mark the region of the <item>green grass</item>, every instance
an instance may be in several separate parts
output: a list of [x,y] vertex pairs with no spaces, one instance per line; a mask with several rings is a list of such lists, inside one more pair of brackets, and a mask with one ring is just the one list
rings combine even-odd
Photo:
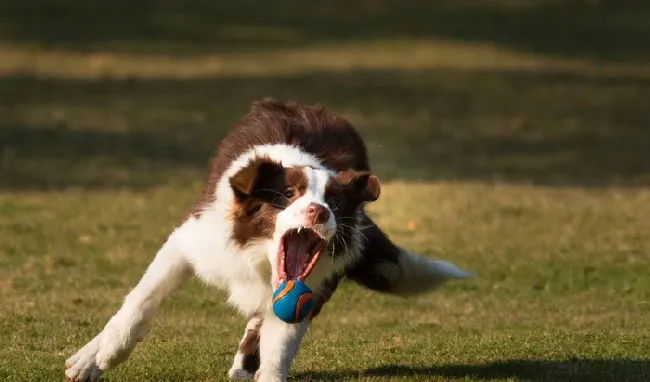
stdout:
[[[186,212],[200,189],[209,152],[253,100],[267,95],[327,104],[357,125],[368,145],[373,167],[383,181],[382,197],[369,209],[373,217],[399,244],[428,256],[449,259],[478,274],[474,280],[451,283],[436,293],[408,300],[376,294],[345,283],[316,321],[295,361],[293,381],[650,381],[650,116],[650,46],[647,42],[650,8],[642,2],[523,1],[337,2],[314,6],[289,1],[253,9],[245,2],[196,1],[192,7],[173,7],[166,2],[135,2],[131,5],[104,5],[94,1],[12,1],[0,6],[0,381],[61,381],[64,360],[98,332],[142,274],[160,244]],[[138,346],[129,361],[104,376],[107,381],[223,381],[245,321],[224,304],[225,294],[192,281],[164,303],[147,340]]]

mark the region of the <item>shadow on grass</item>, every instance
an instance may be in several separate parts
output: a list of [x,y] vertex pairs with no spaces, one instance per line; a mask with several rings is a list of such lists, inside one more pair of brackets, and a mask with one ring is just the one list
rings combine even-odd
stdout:
[[116,188],[139,189],[159,184],[197,180],[202,180],[201,164],[207,164],[209,149],[204,146],[202,150],[192,144],[183,144],[173,137],[157,134],[138,132],[121,133],[108,131],[97,131],[71,130],[64,124],[58,123],[48,126],[4,125],[0,122],[0,152],[3,156],[0,160],[0,189],[26,190],[30,189],[45,190],[53,190],[80,187],[88,189]]
[[[537,184],[603,186],[614,185],[634,186],[650,184],[650,163],[646,155],[650,142],[650,117],[646,110],[650,92],[649,80],[628,75],[610,79],[565,72],[468,71],[458,70],[319,73],[281,77],[202,78],[187,80],[82,80],[33,78],[17,75],[0,78],[0,190],[125,187],[136,188],[201,178],[212,148],[245,111],[250,101],[265,96],[328,104],[357,125],[367,141],[373,165],[383,179],[520,182]],[[0,3],[0,44],[84,52],[102,51],[155,52],[173,55],[304,47],[316,43],[334,44],[375,39],[443,39],[487,43],[544,54],[608,61],[650,61],[650,47],[646,38],[650,24],[650,7],[645,1],[490,1],[339,1],[316,4],[289,0],[273,3],[194,1],[189,6],[160,0],[123,2],[33,0],[7,0]]]
[[209,155],[219,140],[257,97],[272,96],[309,103],[322,102],[352,121],[366,139],[374,169],[383,180],[508,182],[550,185],[611,186],[644,186],[650,183],[650,161],[646,160],[650,139],[650,116],[646,110],[650,89],[648,80],[629,78],[601,78],[576,74],[497,71],[436,70],[432,71],[385,71],[313,74],[296,76],[253,78],[210,78],[167,80],[86,80],[52,79],[12,76],[0,79],[0,190],[83,188],[136,188],[202,179]]
[[423,377],[432,376],[447,378],[469,378],[483,380],[514,378],[518,380],[536,382],[546,381],[625,382],[648,381],[650,377],[650,360],[637,360],[625,359],[603,360],[575,359],[576,360],[557,361],[515,360],[474,365],[450,365],[431,367],[411,367],[400,365],[391,365],[359,371],[309,372],[298,374],[294,380],[334,381],[364,377]]
[[340,0],[316,4],[293,0],[265,3],[247,1],[223,2],[203,0],[184,5],[175,2],[142,0],[128,2],[24,0],[4,0],[0,6],[0,41],[77,51],[112,50],[134,52],[155,51],[173,54],[254,50],[282,47],[301,47],[315,42],[338,43],[354,40],[395,39],[447,39],[455,41],[485,42],[523,51],[566,57],[587,57],[601,60],[650,61],[650,46],[647,42],[650,22],[650,6],[644,0],[602,1],[571,0],[549,1],[541,0],[519,1],[500,0],[487,2],[479,0],[453,2],[441,0],[423,1],[414,0],[400,1],[385,0],[352,2]]

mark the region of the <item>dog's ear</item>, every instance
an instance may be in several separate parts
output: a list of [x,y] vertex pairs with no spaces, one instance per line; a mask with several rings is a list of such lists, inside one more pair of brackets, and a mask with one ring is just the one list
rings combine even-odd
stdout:
[[360,199],[365,202],[369,202],[377,200],[380,194],[380,186],[379,179],[374,175],[367,171],[360,171],[349,169],[338,173],[335,177],[336,181],[351,188]]
[[374,201],[378,199],[380,194],[380,183],[378,177],[374,175],[368,175],[366,182],[365,189],[365,194],[366,198],[365,201]]
[[237,198],[242,199],[251,196],[255,190],[261,187],[266,183],[276,177],[282,175],[284,170],[281,164],[265,157],[259,157],[252,160],[243,168],[230,178],[230,184]]

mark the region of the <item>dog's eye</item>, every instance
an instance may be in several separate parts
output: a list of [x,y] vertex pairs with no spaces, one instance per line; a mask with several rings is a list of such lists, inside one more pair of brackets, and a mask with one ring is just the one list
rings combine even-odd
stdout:
[[331,196],[326,199],[326,202],[331,209],[336,209],[340,207],[341,201],[338,197],[332,196]]
[[295,192],[294,192],[293,188],[287,188],[283,193],[286,198],[290,199],[295,196]]

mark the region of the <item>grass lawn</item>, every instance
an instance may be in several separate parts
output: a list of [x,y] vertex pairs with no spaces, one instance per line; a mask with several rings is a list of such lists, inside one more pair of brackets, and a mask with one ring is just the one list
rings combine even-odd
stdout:
[[[299,1],[252,7],[250,2],[197,1],[193,6],[175,7],[166,2],[105,3],[7,0],[0,9],[0,381],[62,381],[64,360],[101,329],[139,278],[164,239],[185,214],[200,189],[210,151],[254,99],[266,96],[326,104],[352,121],[366,139],[374,170],[383,181],[382,195],[369,212],[398,244],[428,256],[451,260],[478,275],[473,280],[451,283],[437,292],[409,300],[385,296],[345,283],[315,322],[294,364],[292,381],[650,381],[650,111],[650,7],[639,2],[530,0],[398,2],[388,1],[330,2],[315,6]],[[245,322],[224,304],[225,294],[191,281],[163,304],[148,338],[136,348],[130,360],[104,376],[107,381],[224,381]]]

